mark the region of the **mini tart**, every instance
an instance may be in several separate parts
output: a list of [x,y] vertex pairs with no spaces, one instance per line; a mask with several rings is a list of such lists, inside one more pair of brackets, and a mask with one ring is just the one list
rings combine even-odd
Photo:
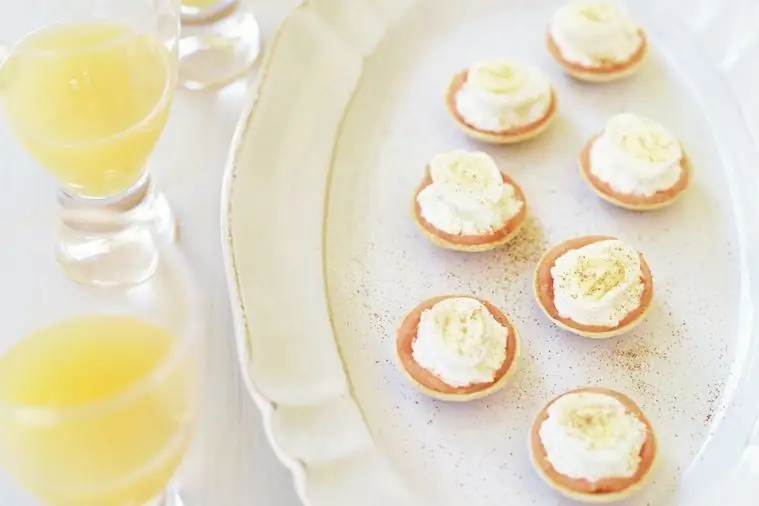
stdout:
[[478,129],[468,124],[460,114],[456,106],[456,95],[466,82],[468,70],[463,70],[454,76],[448,88],[445,99],[446,109],[456,125],[467,135],[476,140],[493,144],[514,144],[534,138],[546,130],[556,116],[557,108],[557,97],[555,91],[551,88],[551,101],[549,109],[543,117],[533,122],[523,126],[503,131],[488,131]]
[[[551,487],[563,495],[577,501],[595,504],[608,503],[623,500],[643,488],[655,467],[658,451],[657,439],[652,424],[635,402],[623,394],[607,388],[587,387],[569,391],[551,400],[536,417],[531,429],[529,439],[529,450],[531,462],[538,475]],[[557,472],[549,462],[539,434],[541,425],[548,417],[548,408],[557,400],[565,395],[579,392],[595,393],[609,396],[618,400],[647,427],[647,437],[641,449],[640,456],[641,460],[637,472],[631,477],[608,478],[592,483],[586,480],[570,478]]]
[[644,286],[639,307],[630,313],[614,327],[584,325],[560,316],[554,304],[554,284],[551,270],[557,259],[570,250],[578,249],[591,244],[605,240],[613,240],[613,237],[599,235],[578,237],[566,241],[554,247],[543,255],[536,268],[533,287],[537,303],[549,319],[559,327],[580,336],[593,339],[602,339],[614,337],[628,332],[642,322],[652,306],[653,294],[653,277],[645,258],[640,253],[642,275],[641,280]]
[[587,141],[580,154],[579,161],[580,172],[583,178],[597,195],[608,202],[625,209],[637,211],[650,211],[660,209],[675,203],[689,186],[691,178],[691,166],[688,158],[683,151],[683,156],[680,162],[682,169],[679,180],[671,187],[665,190],[661,190],[650,196],[643,196],[620,193],[614,190],[611,186],[594,175],[590,169],[590,154],[593,144],[601,135],[597,134]]
[[527,203],[523,192],[517,183],[506,174],[501,172],[503,182],[514,187],[516,198],[522,202],[522,206],[518,213],[509,219],[502,228],[489,234],[481,235],[460,235],[448,233],[438,229],[423,217],[418,199],[419,193],[432,183],[429,167],[426,167],[424,178],[414,193],[412,208],[414,221],[423,234],[436,245],[443,248],[463,252],[483,252],[492,250],[504,245],[515,237],[521,230],[525,222],[527,210]]
[[[398,368],[415,388],[426,395],[432,398],[445,401],[464,402],[483,398],[502,389],[516,370],[520,352],[520,341],[517,331],[506,316],[497,308],[487,301],[475,297],[456,295],[444,295],[425,300],[405,316],[397,332],[395,349],[396,361]],[[501,367],[496,373],[492,382],[475,384],[463,387],[454,387],[447,384],[417,363],[413,356],[412,345],[417,335],[422,312],[431,308],[440,301],[455,297],[468,297],[476,299],[484,305],[497,322],[508,330],[507,348],[506,357]]]
[[625,78],[635,73],[640,67],[644,61],[648,50],[648,41],[645,32],[639,29],[638,33],[641,38],[641,42],[637,50],[627,61],[618,63],[610,63],[598,66],[588,66],[568,61],[563,56],[558,46],[551,35],[549,30],[547,34],[547,46],[548,50],[554,59],[568,75],[582,81],[597,83],[609,82]]

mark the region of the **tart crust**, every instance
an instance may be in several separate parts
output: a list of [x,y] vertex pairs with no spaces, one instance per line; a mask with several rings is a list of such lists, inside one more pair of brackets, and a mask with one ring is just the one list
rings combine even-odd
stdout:
[[648,50],[648,42],[646,34],[643,30],[639,29],[638,33],[641,38],[641,42],[638,49],[631,56],[627,61],[623,62],[606,64],[599,66],[588,66],[568,61],[563,56],[558,46],[552,36],[549,29],[546,37],[548,50],[556,62],[561,66],[565,73],[579,80],[596,83],[609,82],[625,78],[637,72],[644,61]]
[[479,141],[494,144],[513,144],[525,141],[536,137],[548,128],[556,116],[557,110],[557,96],[552,86],[551,91],[551,102],[548,110],[542,118],[523,126],[503,131],[491,131],[481,130],[467,123],[458,111],[455,100],[456,94],[467,81],[468,70],[463,70],[453,77],[447,90],[445,98],[446,109],[456,125],[468,136]]
[[525,224],[527,211],[527,204],[525,196],[519,185],[505,173],[501,172],[503,182],[514,187],[516,196],[523,204],[518,213],[512,217],[499,229],[489,234],[481,235],[460,235],[448,233],[438,229],[424,218],[421,213],[421,207],[418,201],[418,197],[421,191],[432,183],[429,167],[426,167],[424,178],[414,193],[412,205],[412,210],[414,221],[423,234],[431,241],[438,246],[447,249],[464,252],[481,252],[493,250],[507,243],[517,235]]
[[595,339],[604,339],[620,335],[628,332],[642,322],[652,306],[653,294],[653,277],[649,267],[643,255],[639,253],[641,261],[641,281],[644,286],[639,307],[627,315],[614,327],[590,325],[584,325],[560,316],[554,304],[554,282],[550,271],[559,257],[571,250],[580,248],[600,241],[614,239],[613,237],[597,235],[599,236],[584,236],[571,239],[559,244],[544,254],[540,260],[536,269],[533,286],[536,300],[539,306],[550,320],[563,329],[583,337]]
[[595,141],[599,138],[600,133],[590,138],[581,151],[579,159],[579,166],[582,177],[599,197],[621,208],[637,211],[650,211],[660,209],[675,203],[689,186],[691,178],[691,164],[684,151],[680,163],[682,168],[679,180],[672,187],[657,192],[650,196],[641,196],[617,192],[611,186],[594,175],[590,169],[590,151]]
[[[540,412],[533,423],[529,438],[529,450],[531,462],[538,475],[551,487],[565,496],[577,501],[596,504],[613,502],[625,499],[642,488],[646,483],[655,467],[658,451],[657,439],[652,424],[635,402],[625,395],[607,388],[593,387],[585,387],[569,391],[551,400]],[[640,451],[641,460],[637,472],[631,477],[608,478],[592,483],[582,479],[574,479],[558,473],[549,462],[538,432],[543,422],[548,417],[547,410],[557,400],[565,395],[579,392],[597,393],[613,397],[622,403],[628,411],[636,415],[647,426],[647,437]]]
[[[502,312],[488,301],[479,298],[466,295],[444,295],[425,300],[405,316],[397,332],[395,350],[396,362],[399,369],[413,386],[418,390],[428,396],[439,400],[461,402],[479,399],[496,392],[503,388],[517,368],[520,352],[520,339],[516,329]],[[483,304],[494,318],[503,326],[508,329],[505,360],[491,382],[475,384],[463,387],[455,387],[448,385],[432,373],[425,369],[413,359],[412,345],[417,336],[419,323],[423,311],[431,308],[440,301],[455,297],[463,297],[474,298]]]

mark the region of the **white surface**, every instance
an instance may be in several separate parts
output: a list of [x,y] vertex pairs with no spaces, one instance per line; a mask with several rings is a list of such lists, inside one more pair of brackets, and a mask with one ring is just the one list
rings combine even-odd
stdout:
[[[274,457],[261,431],[260,416],[240,381],[219,240],[219,198],[223,168],[234,127],[241,110],[247,84],[239,83],[217,93],[178,92],[169,125],[152,162],[156,178],[171,202],[180,222],[181,243],[194,265],[206,299],[209,336],[206,404],[196,450],[190,458],[185,479],[193,492],[185,506],[298,506],[290,475]],[[53,207],[56,201],[52,183],[8,137],[4,129],[0,127],[0,158],[5,196],[0,202],[1,222]],[[263,31],[264,43],[268,42],[278,23],[294,4],[295,0],[252,0]],[[0,474],[0,504],[7,506],[26,506],[32,503]],[[13,310],[6,301],[5,310]]]
[[[629,392],[656,421],[664,461],[650,487],[629,505],[713,505],[715,497],[729,497],[736,506],[747,504],[757,495],[757,449],[750,436],[757,414],[759,339],[753,315],[757,274],[756,216],[756,147],[722,75],[692,47],[699,41],[717,66],[729,74],[751,127],[759,115],[748,101],[757,63],[748,59],[757,40],[743,19],[758,12],[756,4],[734,0],[729,16],[716,1],[653,3],[667,12],[649,12],[637,1],[633,11],[650,31],[653,53],[637,78],[607,86],[585,86],[562,76],[543,48],[543,30],[556,2],[486,0],[438,2],[431,0],[311,0],[287,19],[264,70],[261,88],[240,128],[227,174],[228,269],[245,380],[261,410],[276,453],[294,473],[299,492],[312,506],[457,504],[567,504],[543,486],[528,466],[524,441],[532,414],[552,395],[578,385],[599,383]],[[509,56],[520,54],[549,71],[561,101],[558,123],[537,141],[513,148],[484,148],[523,185],[532,209],[532,221],[515,245],[493,254],[461,255],[435,249],[412,228],[408,203],[428,159],[437,152],[471,145],[448,123],[440,99],[451,74],[497,47]],[[498,395],[466,406],[450,406],[422,398],[406,385],[392,365],[393,334],[402,315],[419,301],[441,293],[464,291],[484,296],[506,309],[525,337],[527,357],[511,388]],[[657,280],[657,305],[645,324],[629,336],[602,343],[582,341],[557,330],[540,315],[528,291],[535,262],[547,244],[589,232],[616,234],[644,251]],[[576,157],[585,139],[600,129],[608,115],[629,109],[663,120],[684,143],[696,166],[693,188],[679,205],[658,214],[639,215],[612,208],[592,196],[577,174]]]

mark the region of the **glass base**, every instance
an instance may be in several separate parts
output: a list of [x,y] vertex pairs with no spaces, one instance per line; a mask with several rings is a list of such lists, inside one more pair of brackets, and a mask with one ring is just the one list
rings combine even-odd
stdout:
[[219,87],[229,83],[240,77],[249,70],[258,57],[260,50],[260,30],[255,17],[245,0],[220,0],[208,7],[198,8],[182,6],[181,11],[182,26],[179,47],[179,84],[187,89],[198,90]]
[[147,503],[142,506],[188,506],[182,499],[178,491],[174,487],[170,487],[160,496],[153,499]]
[[150,278],[158,266],[158,253],[155,241],[174,242],[176,238],[176,223],[168,202],[162,194],[156,191],[147,175],[128,191],[118,197],[103,199],[97,199],[75,196],[61,190],[59,196],[62,218],[55,245],[56,257],[66,275],[73,280],[82,284],[98,286],[128,286],[138,284]]

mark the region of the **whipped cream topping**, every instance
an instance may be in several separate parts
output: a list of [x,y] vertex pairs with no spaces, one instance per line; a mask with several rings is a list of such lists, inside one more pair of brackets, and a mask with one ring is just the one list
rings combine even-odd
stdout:
[[618,240],[603,240],[575,249],[569,250],[557,259],[550,272],[553,279],[554,293],[554,304],[560,316],[584,325],[615,327],[631,312],[637,309],[640,305],[644,287],[641,281],[641,261],[639,253],[628,245]]
[[469,385],[494,381],[496,372],[502,367],[506,358],[508,334],[509,330],[500,324],[480,301],[469,297],[455,297],[442,300],[429,309],[422,312],[417,335],[412,344],[412,356],[418,364],[451,387],[464,387]]
[[683,153],[681,146],[677,139],[661,125],[646,117],[629,113],[617,114],[609,119],[602,134],[594,141],[590,149],[589,158],[590,172],[617,192],[631,195],[649,197],[660,191],[664,191],[674,186],[681,178]]
[[573,479],[582,479],[592,483],[606,478],[628,478],[634,476],[640,465],[640,452],[647,438],[647,425],[633,413],[629,412],[623,404],[612,396],[587,392],[577,392],[564,395],[551,404],[547,410],[548,418],[543,421],[539,429],[539,436],[549,462],[558,473]]
[[538,69],[514,62],[504,61],[487,61],[474,64],[467,72],[467,79],[455,96],[456,109],[467,124],[479,130],[494,132],[502,132],[531,124],[545,117],[551,107],[552,95],[550,82],[547,76]]
[[554,15],[548,27],[551,37],[566,61],[589,67],[600,67],[611,64],[624,63],[630,60],[643,42],[638,26],[629,19],[625,11],[616,3],[605,0],[588,0],[569,3],[558,10]]
[[437,155],[430,162],[429,169],[432,182],[421,191],[417,197],[422,217],[436,228],[449,234],[476,236],[490,234],[504,227],[507,222],[518,213],[524,204],[518,197],[514,187],[504,182],[502,175],[492,158],[484,153],[459,150]]

